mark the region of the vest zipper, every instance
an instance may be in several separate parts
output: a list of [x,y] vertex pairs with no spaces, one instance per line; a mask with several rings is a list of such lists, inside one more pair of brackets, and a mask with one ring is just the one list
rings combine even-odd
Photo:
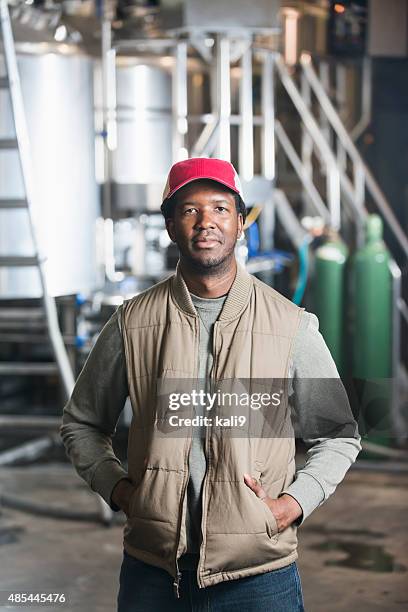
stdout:
[[[184,466],[186,475],[185,480],[184,479],[179,512],[179,518],[175,559],[175,577],[173,583],[173,591],[176,599],[180,599],[180,582],[182,574],[179,569],[178,560],[178,555],[177,557],[180,542],[184,500],[189,479],[190,472],[189,467],[189,459],[192,443],[192,436],[190,433],[190,437],[187,451],[184,458]],[[196,338],[197,336],[199,341],[199,326],[196,320],[196,332],[198,328],[198,334],[196,333]],[[196,377],[197,379],[198,371],[196,367]],[[198,341],[197,347],[199,345]]]
[[177,599],[180,598],[179,584],[180,582],[181,577],[181,573],[179,571],[177,561],[176,564],[176,577],[173,583],[173,589],[175,596]]
[[175,578],[173,582],[173,591],[176,599],[180,599],[180,582],[182,574],[179,569],[178,560],[177,556],[180,540],[181,534],[181,530],[183,515],[183,511],[184,499],[186,491],[189,478],[189,474],[188,459],[191,447],[191,439],[190,439],[187,452],[185,456],[184,465],[186,474],[187,474],[183,483],[183,488],[181,498],[179,513],[179,520],[177,538],[176,548],[175,565]]
[[184,499],[186,491],[189,478],[189,474],[188,459],[190,452],[192,440],[190,438],[187,452],[185,456],[184,464],[185,470],[187,475],[183,483],[183,489],[181,499],[179,514],[179,521],[177,539],[176,549],[175,566],[175,570],[176,575],[173,584],[173,588],[174,594],[177,599],[180,598],[180,587],[181,573],[179,569],[178,560],[177,555],[180,541],[182,521],[183,517],[183,511]]
[[[204,551],[206,544],[205,538],[206,526],[206,516],[204,512],[207,505],[207,499],[210,464],[209,460],[210,456],[210,446],[209,442],[210,434],[210,429],[208,426],[206,430],[205,447],[204,451],[207,465],[203,486],[202,513],[201,529],[202,535],[202,542],[200,548],[200,554],[197,572],[197,578],[200,589],[206,587],[201,578],[200,573],[204,563]],[[213,364],[211,378],[210,392],[213,393],[215,386],[215,381],[216,363],[217,359],[215,350],[216,346],[216,341],[217,321],[215,321],[213,329],[213,340],[212,344],[213,360]]]

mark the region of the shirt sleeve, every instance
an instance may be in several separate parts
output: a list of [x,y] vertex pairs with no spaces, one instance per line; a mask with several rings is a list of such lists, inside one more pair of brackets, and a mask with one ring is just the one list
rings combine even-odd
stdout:
[[111,317],[101,331],[77,380],[71,396],[63,411],[62,423],[60,434],[68,456],[80,477],[109,504],[112,510],[120,510],[111,500],[112,491],[119,480],[129,476],[112,449],[112,438],[116,431],[118,421],[128,395],[128,388],[122,336],[120,326],[121,307],[119,307]]
[[298,333],[294,341],[290,373],[289,398],[295,422],[295,428],[308,447],[305,465],[296,471],[295,481],[280,494],[287,493],[297,500],[303,512],[297,523],[299,525],[318,507],[332,495],[361,450],[360,437],[347,395],[330,352],[319,330],[318,318],[313,314],[303,310]]

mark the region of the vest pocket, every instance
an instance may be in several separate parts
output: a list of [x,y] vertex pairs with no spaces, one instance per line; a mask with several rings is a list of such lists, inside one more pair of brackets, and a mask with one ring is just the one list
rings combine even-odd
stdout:
[[158,466],[148,466],[135,490],[132,493],[129,503],[129,519],[141,521],[177,524],[179,513],[179,503],[184,475],[181,470]]
[[255,496],[261,506],[265,516],[266,530],[269,537],[272,541],[277,541],[278,537],[278,526],[275,517],[270,509],[266,503],[261,499]]
[[[272,512],[264,501],[258,497],[253,493],[256,499],[262,506],[265,515],[266,521],[266,531],[269,537],[273,541],[277,541],[278,537],[278,526],[275,517]],[[254,476],[264,488],[265,484],[262,479],[262,473],[260,469],[259,461],[255,461],[255,466],[253,470]]]

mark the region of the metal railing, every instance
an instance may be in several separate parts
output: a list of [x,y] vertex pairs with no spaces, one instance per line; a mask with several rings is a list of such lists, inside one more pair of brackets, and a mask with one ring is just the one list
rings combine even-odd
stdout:
[[[204,116],[192,116],[187,114],[187,64],[186,60],[187,44],[185,40],[176,42],[174,48],[173,93],[173,157],[175,161],[190,154],[208,155],[215,152],[217,156],[229,160],[231,156],[230,125],[239,125],[239,142],[238,149],[239,171],[243,179],[249,181],[254,175],[254,153],[253,126],[261,127],[261,174],[265,179],[274,180],[276,174],[275,161],[276,137],[308,194],[317,212],[335,229],[339,229],[341,221],[341,189],[346,192],[351,208],[355,201],[352,186],[346,177],[340,175],[336,158],[280,56],[269,49],[253,46],[244,48],[240,60],[241,73],[239,114],[231,114],[230,68],[231,58],[228,38],[224,35],[217,35],[212,58],[214,69],[211,74],[212,88],[216,94],[211,113]],[[275,80],[279,77],[299,113],[299,118],[326,167],[326,193],[327,207],[290,142],[282,126],[275,118]],[[252,66],[255,53],[261,64],[261,114],[254,115],[252,100]],[[203,123],[203,128],[197,141],[186,151],[186,143],[189,124]],[[361,213],[354,208],[353,212]]]
[[282,148],[286,156],[290,162],[313,206],[317,214],[321,216],[325,221],[326,223],[330,223],[330,214],[322,198],[313,181],[310,173],[303,163],[296,150],[289,138],[280,122],[275,119],[275,133],[279,144]]
[[[408,257],[408,239],[393,212],[386,198],[374,177],[361,156],[350,135],[347,131],[338,113],[318,77],[313,67],[310,55],[302,54],[300,61],[303,74],[308,84],[312,90],[334,133],[352,162],[353,185],[355,205],[366,214],[365,200],[367,191],[371,197],[380,213],[387,223],[393,235],[406,255]],[[346,170],[342,168],[342,173],[346,177]]]

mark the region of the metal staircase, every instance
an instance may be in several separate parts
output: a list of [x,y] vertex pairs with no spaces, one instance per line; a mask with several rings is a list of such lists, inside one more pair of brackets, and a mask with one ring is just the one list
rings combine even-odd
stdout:
[[[0,151],[17,151],[20,165],[25,197],[17,199],[9,198],[0,199],[0,209],[5,210],[24,209],[28,218],[34,252],[33,256],[18,256],[11,254],[0,257],[0,266],[10,268],[33,267],[38,270],[42,292],[41,300],[42,308],[27,308],[27,306],[0,307],[0,331],[9,323],[18,321],[27,327],[27,320],[40,322],[47,331],[55,360],[50,362],[22,362],[16,361],[0,362],[0,375],[14,376],[23,375],[47,375],[56,373],[60,375],[65,395],[68,399],[74,386],[74,376],[61,333],[59,325],[55,300],[48,292],[44,265],[46,258],[38,242],[36,227],[36,199],[31,167],[30,150],[14,42],[8,8],[6,0],[0,0],[1,29],[0,33],[6,74],[0,76],[0,88],[9,92],[15,133],[15,137],[0,139]],[[25,336],[5,333],[0,336],[6,342],[21,342]]]

